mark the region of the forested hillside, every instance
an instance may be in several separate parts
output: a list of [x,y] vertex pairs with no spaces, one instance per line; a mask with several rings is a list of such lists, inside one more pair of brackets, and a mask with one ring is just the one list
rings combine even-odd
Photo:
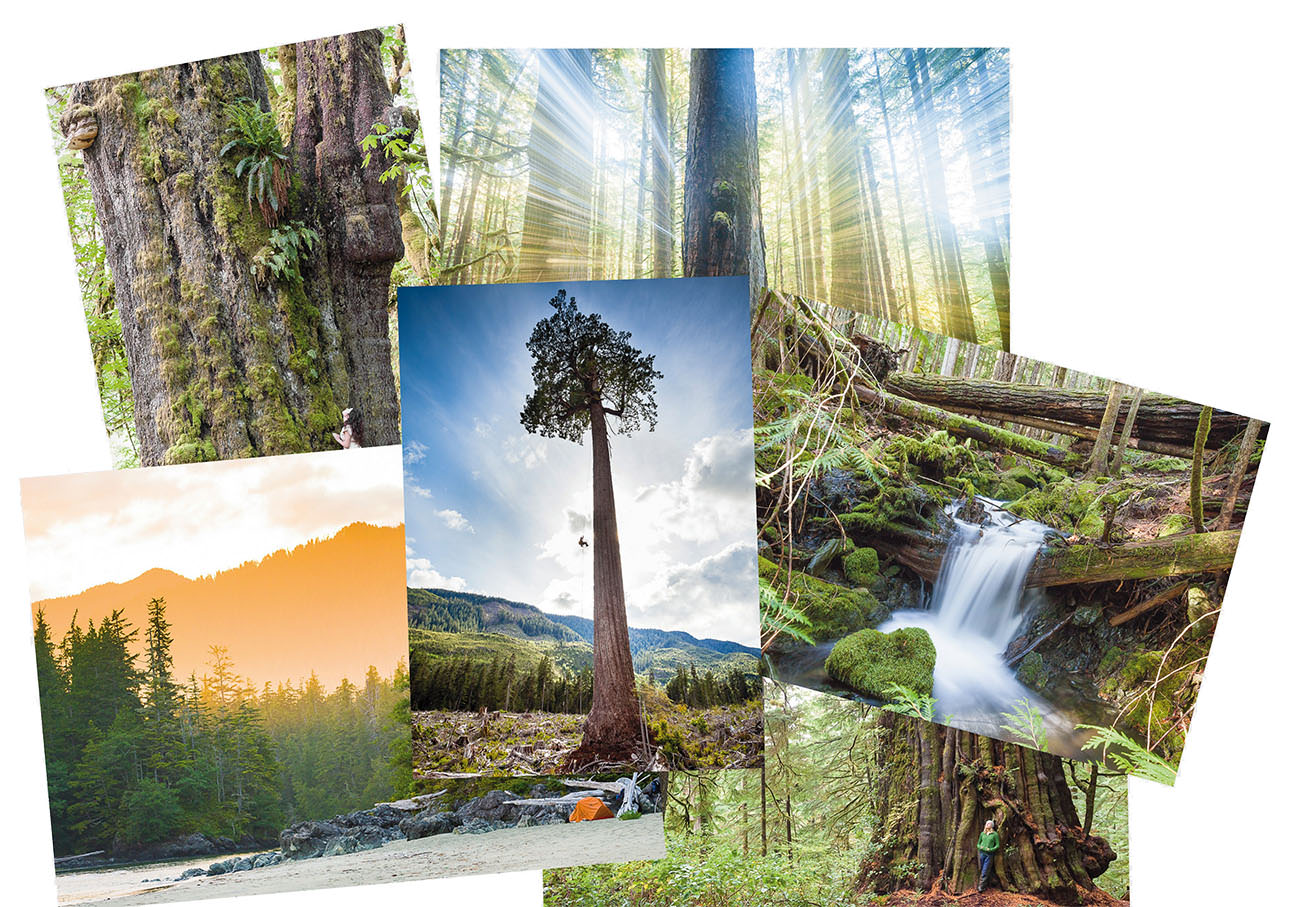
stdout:
[[[412,588],[408,590],[413,708],[473,710],[477,708],[582,712],[590,707],[593,663],[591,619],[546,613],[530,605],[472,593]],[[758,651],[733,642],[699,638],[683,632],[629,627],[634,669],[643,682],[664,687],[672,701],[708,706],[742,702],[757,696]]]

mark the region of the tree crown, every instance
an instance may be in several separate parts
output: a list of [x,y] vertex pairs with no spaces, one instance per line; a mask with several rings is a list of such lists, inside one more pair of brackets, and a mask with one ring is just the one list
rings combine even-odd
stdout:
[[613,330],[597,313],[581,314],[575,300],[562,289],[550,301],[556,313],[538,322],[526,344],[533,357],[534,390],[526,399],[520,421],[529,433],[579,442],[591,423],[593,406],[597,404],[606,415],[618,417],[617,433],[628,434],[645,424],[652,432],[657,422],[657,408],[654,396],[654,381],[664,376],[654,368],[654,356],[642,353],[630,344],[630,332]]

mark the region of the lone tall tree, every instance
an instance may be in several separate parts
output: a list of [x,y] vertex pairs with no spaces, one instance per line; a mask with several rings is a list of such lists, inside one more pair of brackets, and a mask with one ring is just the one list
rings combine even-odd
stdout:
[[575,300],[562,289],[549,301],[556,313],[537,323],[526,346],[533,357],[534,390],[527,398],[520,419],[527,432],[579,443],[589,428],[591,432],[593,465],[594,645],[594,680],[593,701],[580,748],[570,757],[571,764],[624,760],[635,753],[641,728],[630,649],[610,461],[607,418],[617,419],[617,433],[629,434],[644,425],[653,432],[657,416],[653,382],[663,375],[654,368],[654,356],[640,352],[630,344],[630,332],[613,330],[598,314],[580,314]]

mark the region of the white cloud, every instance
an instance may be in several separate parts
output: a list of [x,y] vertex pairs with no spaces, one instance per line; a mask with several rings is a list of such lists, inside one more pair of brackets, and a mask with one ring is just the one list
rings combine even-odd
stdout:
[[472,534],[474,530],[467,519],[458,511],[451,509],[438,510],[435,515],[450,529],[458,531],[466,531]]
[[431,498],[432,494],[430,490],[420,485],[408,476],[406,483],[406,489],[412,493],[427,499]]
[[638,509],[637,521],[645,520],[654,530],[651,537],[661,543],[674,539],[700,543],[709,543],[737,537],[736,533],[752,534],[754,489],[752,431],[739,430],[700,439],[684,461],[682,477],[674,481],[638,488],[632,506]]
[[447,577],[442,574],[434,567],[429,559],[421,557],[415,558],[408,556],[406,560],[407,576],[407,586],[421,588],[441,588],[457,591],[462,591],[466,589],[467,583],[465,579],[460,577]]
[[757,635],[758,614],[757,591],[757,564],[754,542],[749,540],[736,542],[693,563],[669,565],[660,570],[640,591],[635,601],[630,601],[629,621],[634,625],[687,628],[698,636],[717,636],[753,644]]
[[418,463],[424,460],[427,455],[428,450],[428,446],[419,441],[413,440],[405,443],[403,449],[403,460],[407,465]]
[[492,429],[490,424],[476,417],[474,420],[474,432],[481,437],[485,437],[491,433]]
[[547,457],[547,452],[545,442],[541,437],[529,435],[515,435],[507,438],[503,444],[504,456],[507,462],[514,464],[521,464],[527,469],[533,469],[545,462]]

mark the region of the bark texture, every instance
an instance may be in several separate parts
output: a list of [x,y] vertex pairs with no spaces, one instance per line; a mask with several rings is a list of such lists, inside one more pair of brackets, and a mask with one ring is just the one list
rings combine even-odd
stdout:
[[1037,896],[1062,904],[1078,904],[1117,855],[1105,840],[1085,832],[1075,809],[1061,758],[992,739],[888,712],[880,712],[881,741],[875,756],[874,789],[875,813],[887,817],[881,849],[863,861],[858,879],[858,891],[885,894],[901,888],[929,889],[936,881],[954,895],[974,888],[978,881],[977,839],[986,820],[993,820],[1002,845],[995,859],[993,878],[1001,890]]
[[272,280],[256,262],[271,234],[234,176],[235,159],[218,157],[227,138],[226,104],[246,97],[268,110],[266,82],[258,54],[248,53],[76,84],[60,126],[73,143],[96,127],[98,135],[82,154],[114,279],[132,385],[141,464],[153,465],[324,449],[333,445],[328,432],[340,421],[335,386],[346,383],[345,362],[330,353],[340,345],[339,328],[314,311],[299,291]]
[[685,184],[685,214],[683,253],[684,277],[749,275],[751,304],[757,301],[766,282],[764,243],[761,221],[757,148],[757,106],[753,51],[749,49],[697,50],[692,51]]
[[367,167],[359,145],[377,122],[390,122],[394,115],[392,99],[380,56],[381,32],[373,30],[300,43],[295,48],[297,94],[292,148],[298,175],[303,185],[304,207],[314,215],[323,241],[320,254],[313,256],[305,272],[312,307],[340,334],[339,352],[345,365],[346,382],[335,382],[335,394],[347,406],[359,408],[364,418],[366,445],[392,444],[400,441],[400,415],[392,369],[387,310],[392,265],[403,256],[402,226],[396,198],[396,181],[379,182],[386,165],[381,154],[373,154]]

